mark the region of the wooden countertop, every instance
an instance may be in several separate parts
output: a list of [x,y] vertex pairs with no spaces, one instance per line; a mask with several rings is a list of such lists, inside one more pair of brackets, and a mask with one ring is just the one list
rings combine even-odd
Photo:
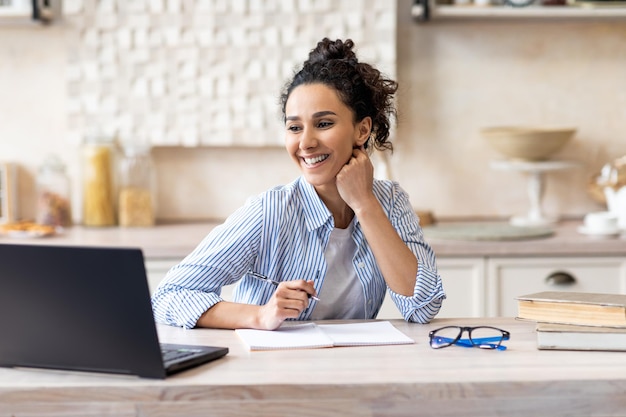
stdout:
[[[581,221],[563,221],[554,226],[555,235],[545,238],[511,241],[469,241],[427,238],[438,257],[524,256],[626,256],[626,234],[616,237],[607,238],[586,236],[577,232],[577,228],[581,225]],[[122,246],[141,247],[147,259],[172,258],[180,259],[192,251],[219,222],[199,222],[197,223],[165,224],[147,228],[122,228],[118,227],[100,228],[89,228],[78,226],[69,228],[59,235],[40,239],[12,239],[0,236],[0,242],[39,243],[73,245]]]
[[[159,326],[160,339],[165,342],[229,346],[230,352],[226,357],[162,381],[110,375],[29,369],[0,369],[0,414],[56,417],[68,415],[97,416],[119,415],[130,416],[210,415],[229,416],[370,416],[374,415],[413,416],[461,416],[468,415],[507,416],[622,416],[626,406],[626,354],[618,352],[541,351],[536,348],[536,336],[533,323],[506,318],[480,318],[442,319],[423,325],[391,320],[396,327],[417,342],[412,345],[380,346],[249,352],[232,330],[188,329]],[[498,326],[511,332],[506,352],[454,346],[438,350],[431,349],[428,344],[428,330],[447,325],[482,325]]]

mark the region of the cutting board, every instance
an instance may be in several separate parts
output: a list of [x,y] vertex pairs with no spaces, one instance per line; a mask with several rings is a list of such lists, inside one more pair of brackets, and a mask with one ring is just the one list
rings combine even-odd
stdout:
[[440,224],[423,227],[425,238],[476,241],[488,241],[519,240],[545,238],[554,235],[554,230],[548,227],[524,227],[514,226],[508,223],[498,222],[490,223],[476,222],[470,223],[462,223]]

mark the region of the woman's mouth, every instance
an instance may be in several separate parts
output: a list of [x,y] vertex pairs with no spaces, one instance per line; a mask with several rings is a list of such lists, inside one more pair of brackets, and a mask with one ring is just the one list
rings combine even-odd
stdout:
[[306,165],[309,166],[315,165],[327,159],[330,156],[327,154],[323,154],[325,155],[321,155],[313,157],[308,158],[304,157],[302,158]]

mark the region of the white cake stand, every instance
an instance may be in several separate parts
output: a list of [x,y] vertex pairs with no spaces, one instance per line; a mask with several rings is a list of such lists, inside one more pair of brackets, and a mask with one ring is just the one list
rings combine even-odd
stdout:
[[523,217],[515,216],[510,219],[511,224],[518,226],[543,226],[552,224],[559,220],[557,217],[548,217],[543,214],[542,209],[542,202],[545,185],[545,173],[552,171],[556,171],[568,169],[578,166],[577,162],[565,161],[538,161],[506,160],[497,160],[491,162],[491,168],[498,170],[524,172],[527,176],[528,182],[527,189],[530,205],[529,213]]

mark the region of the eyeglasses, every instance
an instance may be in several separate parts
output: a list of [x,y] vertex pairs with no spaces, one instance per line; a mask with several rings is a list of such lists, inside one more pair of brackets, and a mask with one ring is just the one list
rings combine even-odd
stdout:
[[[505,350],[506,346],[500,344],[504,341],[510,339],[510,334],[508,331],[493,327],[487,326],[468,327],[454,326],[448,326],[436,329],[429,332],[430,346],[435,349],[447,347],[454,344],[459,346],[468,347],[476,347],[484,349],[490,349]],[[462,339],[461,337],[466,330],[470,338]]]

